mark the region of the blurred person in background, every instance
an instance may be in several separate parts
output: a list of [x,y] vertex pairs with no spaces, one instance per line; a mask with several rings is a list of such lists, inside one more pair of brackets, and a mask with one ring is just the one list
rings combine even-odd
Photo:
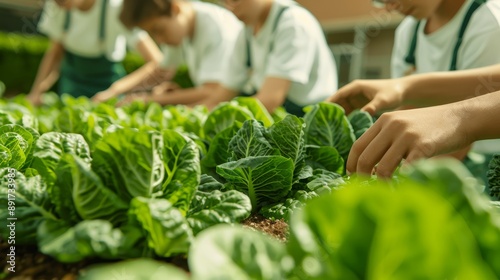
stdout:
[[304,114],[302,107],[322,101],[338,88],[337,72],[334,57],[327,43],[320,25],[316,18],[308,11],[293,1],[287,0],[226,0],[222,3],[241,21],[245,24],[232,51],[227,53],[231,58],[224,86],[225,91],[212,96],[211,100],[203,101],[211,107],[222,101],[228,100],[239,95],[253,95],[271,112],[281,105],[290,113],[300,116]]
[[42,94],[50,89],[59,78],[58,89],[59,94],[68,93],[76,97],[81,96],[91,97],[98,92],[106,89],[126,74],[121,62],[125,57],[127,49],[127,44],[136,48],[147,61],[161,60],[161,53],[147,33],[139,30],[129,31],[120,23],[119,18],[122,2],[121,0],[48,0],[45,5],[38,29],[52,40],[50,46],[43,58],[36,78],[28,97],[32,103],[36,105],[40,104]]
[[[422,0],[418,1],[408,0],[373,0],[375,6],[384,7],[390,11],[396,11],[406,16],[396,31],[391,64],[391,74],[394,79],[413,74],[471,69],[500,63],[500,56],[497,51],[500,46],[500,0]],[[494,154],[500,152],[500,140],[491,140],[476,142],[471,150],[475,153],[469,153],[470,147],[442,156],[450,156],[462,160],[476,176],[483,177],[489,161]],[[406,109],[415,107],[407,105],[403,107],[392,109]]]
[[237,37],[243,26],[232,13],[214,4],[195,1],[171,0],[125,0],[120,18],[127,28],[139,27],[147,31],[162,47],[164,58],[160,65],[151,65],[133,73],[124,79],[114,84],[108,91],[100,93],[95,99],[104,100],[128,91],[139,84],[158,68],[174,69],[181,65],[187,65],[190,77],[194,84],[192,88],[179,89],[175,84],[167,81],[152,89],[151,93],[144,92],[128,95],[122,104],[136,100],[142,100],[148,102],[156,102],[162,105],[175,104],[193,105],[203,104],[202,100],[216,93],[222,85],[227,71],[227,66],[231,58],[228,54],[233,48]]

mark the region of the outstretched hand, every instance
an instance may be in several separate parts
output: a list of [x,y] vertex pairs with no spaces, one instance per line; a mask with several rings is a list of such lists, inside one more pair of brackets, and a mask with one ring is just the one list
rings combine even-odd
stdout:
[[367,112],[372,115],[385,111],[394,109],[402,105],[404,100],[404,85],[400,80],[397,79],[393,80],[357,80],[341,88],[333,95],[327,99],[327,101],[336,103],[343,107],[348,115],[350,113],[356,109],[360,109]]

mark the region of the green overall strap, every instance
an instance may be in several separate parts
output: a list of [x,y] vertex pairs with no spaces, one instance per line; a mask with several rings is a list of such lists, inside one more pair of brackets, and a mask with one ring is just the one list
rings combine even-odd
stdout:
[[457,65],[458,53],[463,41],[463,38],[466,30],[469,24],[471,18],[475,11],[484,4],[487,0],[475,0],[471,5],[462,23],[458,36],[454,51],[453,52],[452,61],[450,67],[450,71],[454,71],[457,70]]
[[417,43],[418,35],[418,31],[421,24],[421,21],[418,21],[416,26],[414,32],[411,43],[409,51],[405,59],[405,62],[411,65],[416,66],[416,60],[415,55]]
[[[247,68],[252,68],[251,56],[251,52],[250,39],[248,33],[246,36],[247,57],[247,63],[246,61]],[[279,10],[277,15],[273,24],[272,33],[274,33],[277,28],[278,24],[283,13],[283,12],[289,8],[287,5]],[[274,40],[272,40],[270,46],[270,50],[272,50],[274,46]]]
[[[108,0],[102,0],[102,6],[100,18],[99,37],[100,42],[103,43],[105,39],[106,34],[105,30],[106,24],[106,16],[107,6]],[[64,26],[63,30],[65,34],[69,29],[71,21],[71,11],[67,11],[65,17]]]
[[[449,70],[453,71],[457,70],[457,66],[458,54],[460,48],[462,44],[464,35],[469,23],[472,16],[477,9],[488,0],[475,0],[470,6],[464,18],[460,29],[458,35],[457,42],[456,42],[452,57],[452,61]],[[422,21],[419,21],[416,26],[413,35],[411,44],[407,55],[405,58],[405,62],[416,67],[416,60],[415,56],[417,43],[418,33],[419,28]]]

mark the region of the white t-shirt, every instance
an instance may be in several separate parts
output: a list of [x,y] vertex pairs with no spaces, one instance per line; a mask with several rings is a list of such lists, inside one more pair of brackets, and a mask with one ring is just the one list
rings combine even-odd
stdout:
[[119,19],[122,5],[122,0],[108,0],[106,15],[105,38],[104,46],[102,46],[99,39],[101,19],[102,3],[103,0],[96,0],[90,10],[84,12],[77,9],[72,9],[70,25],[68,31],[64,35],[64,26],[67,12],[56,4],[54,0],[48,0],[45,5],[38,27],[39,31],[47,35],[50,39],[61,42],[64,46],[66,50],[77,55],[91,58],[98,57],[105,53],[106,57],[111,61],[118,62],[123,60],[126,54],[127,43],[132,47],[136,46],[139,40],[147,36],[147,32],[135,28],[132,32],[126,29]]
[[[463,42],[459,50],[457,60],[457,70],[477,68],[496,64],[500,62],[500,0],[489,0],[474,12],[464,35]],[[415,54],[417,68],[415,73],[425,73],[449,70],[458,34],[464,18],[473,0],[467,0],[452,20],[438,30],[430,34],[424,34],[423,30],[426,24],[426,20],[422,20],[417,37],[417,46]],[[396,30],[395,41],[392,58],[392,78],[403,77],[410,66],[404,60],[408,53],[416,25],[418,20],[407,16]],[[473,147],[473,151],[488,153],[500,152],[500,140],[477,141]]]
[[[337,72],[334,58],[328,46],[320,25],[315,17],[307,10],[297,5],[294,1],[286,0],[274,0],[268,17],[261,30],[255,35],[249,36],[252,68],[251,74],[247,68],[247,34],[254,34],[249,26],[241,32],[231,55],[232,59],[225,85],[231,89],[242,92],[249,84],[254,90],[260,89],[267,77],[275,77],[290,80],[291,84],[287,98],[298,105],[303,106],[323,101],[337,90],[338,84]],[[281,15],[274,33],[273,29],[280,10],[288,7]]]
[[233,47],[240,31],[243,27],[242,23],[230,12],[223,8],[213,4],[200,2],[191,2],[195,11],[195,29],[193,37],[184,39],[180,46],[175,46],[161,45],[164,56],[164,60],[160,65],[165,68],[177,67],[184,64],[188,67],[190,77],[196,87],[208,82],[222,83],[227,70],[226,69],[231,58],[228,54]]

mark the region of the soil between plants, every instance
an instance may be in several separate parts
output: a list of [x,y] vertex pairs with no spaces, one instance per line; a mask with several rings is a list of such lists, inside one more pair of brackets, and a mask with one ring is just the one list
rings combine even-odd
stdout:
[[[65,264],[61,263],[54,259],[39,252],[35,246],[16,246],[15,273],[9,272],[8,268],[11,266],[7,264],[7,254],[11,245],[8,245],[5,241],[0,239],[0,264],[1,262],[0,279],[21,280],[77,280],[80,271],[93,264],[104,263],[107,261],[99,260],[87,260],[77,263]],[[288,233],[288,225],[282,220],[278,220],[274,221],[267,219],[260,215],[253,215],[242,222],[243,226],[263,232],[283,242],[286,242]],[[175,257],[164,261],[175,265],[189,272],[189,270],[186,257]]]

